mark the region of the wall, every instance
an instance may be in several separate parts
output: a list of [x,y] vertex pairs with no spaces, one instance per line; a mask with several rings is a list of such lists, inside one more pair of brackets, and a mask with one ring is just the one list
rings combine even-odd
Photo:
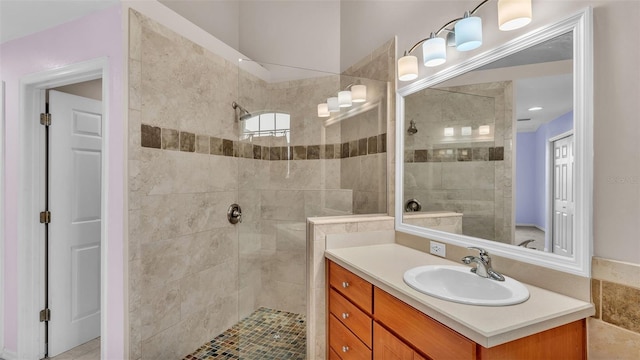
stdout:
[[546,179],[548,171],[547,166],[547,147],[550,139],[573,129],[573,112],[569,112],[550,122],[542,125],[534,132],[518,132],[516,139],[516,175],[515,182],[516,190],[516,225],[531,225],[536,226],[543,230],[547,228],[546,202],[547,196],[545,189]]
[[2,81],[6,81],[6,169],[5,240],[5,257],[2,261],[5,273],[5,281],[3,285],[5,324],[5,347],[8,352],[16,353],[18,344],[17,334],[18,324],[18,220],[17,215],[20,166],[20,148],[18,127],[20,96],[19,92],[20,79],[26,75],[41,72],[92,59],[107,57],[109,64],[109,101],[108,111],[109,167],[110,171],[107,185],[110,197],[109,202],[107,230],[110,238],[106,239],[109,262],[107,266],[109,295],[104,310],[108,312],[107,332],[105,339],[106,356],[110,358],[122,358],[124,345],[123,280],[123,224],[124,174],[122,165],[124,136],[123,89],[123,59],[121,17],[120,6],[115,6],[39,33],[4,43],[0,47]]

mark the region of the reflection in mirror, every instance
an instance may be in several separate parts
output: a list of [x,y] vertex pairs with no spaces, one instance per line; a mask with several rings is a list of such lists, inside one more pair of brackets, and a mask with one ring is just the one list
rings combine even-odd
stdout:
[[565,21],[531,33],[469,61],[399,90],[399,111],[398,140],[403,150],[397,155],[402,159],[397,209],[403,209],[402,221],[398,223],[398,230],[465,246],[483,246],[495,252],[579,272],[588,267],[589,228],[590,206],[591,157],[586,150],[591,140],[591,112],[586,96],[590,95],[589,51],[590,39],[585,36],[584,23],[590,14],[588,10]]
[[[546,181],[554,172],[553,163],[546,163],[550,141],[563,133],[565,138],[573,128],[572,109],[572,33],[569,32],[432,87],[409,95],[405,97],[405,118],[424,130],[420,135],[405,134],[405,157],[404,198],[421,200],[425,214],[405,214],[405,223],[536,249],[570,255],[571,242],[566,228],[571,226],[571,214],[561,210],[571,208],[570,201],[563,195],[571,193],[570,178],[563,175],[570,166],[570,159],[564,158],[565,168],[558,172],[556,181]],[[563,196],[555,208],[547,208],[550,202],[545,201],[549,193]],[[559,214],[548,223],[549,213]]]

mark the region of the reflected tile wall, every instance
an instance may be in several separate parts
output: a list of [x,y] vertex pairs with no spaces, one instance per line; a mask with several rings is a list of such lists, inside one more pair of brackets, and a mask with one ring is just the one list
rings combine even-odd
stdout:
[[[405,135],[405,199],[415,198],[422,203],[424,212],[445,210],[463,213],[462,228],[465,235],[510,243],[514,237],[511,227],[512,195],[513,189],[511,185],[513,166],[510,147],[512,135],[512,82],[496,82],[443,88],[419,92],[406,97],[407,118],[416,122],[418,133],[414,135]],[[492,124],[491,135],[486,138],[480,136],[478,126]],[[444,136],[444,127],[454,127],[454,136],[450,138]],[[471,127],[472,135],[466,136],[461,135],[461,126]],[[478,141],[464,140],[476,136]],[[487,198],[488,190],[493,190]]]

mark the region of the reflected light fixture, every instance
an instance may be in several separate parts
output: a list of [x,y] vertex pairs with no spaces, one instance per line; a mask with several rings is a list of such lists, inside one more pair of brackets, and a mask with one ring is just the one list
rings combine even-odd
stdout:
[[318,104],[317,109],[318,117],[329,117],[330,115],[329,109],[327,103],[320,103],[322,104]]
[[532,19],[532,9],[531,0],[498,0],[498,17],[499,29],[503,31],[509,31],[521,28],[529,24]]
[[321,103],[317,105],[317,109],[318,117],[327,117],[331,116],[331,113],[338,112],[343,108],[351,107],[355,103],[362,103],[367,101],[367,89],[366,85],[353,83],[345,87],[345,90],[338,92],[337,96],[329,97],[325,103]]
[[352,85],[351,90],[351,92],[352,102],[357,103],[365,102],[366,100],[367,90],[366,85],[363,85],[359,84],[357,85]]
[[[398,60],[398,80],[403,81],[411,81],[418,77],[419,69],[416,56],[410,54],[420,45],[423,45],[423,58],[425,66],[430,67],[441,65],[446,62],[446,46],[455,44],[457,51],[468,51],[476,49],[482,45],[482,19],[478,16],[474,16],[477,11],[490,0],[483,0],[473,10],[465,12],[463,17],[454,19],[448,22],[437,31],[430,33],[430,36],[417,42]],[[530,23],[532,19],[531,0],[498,0],[498,9],[499,29],[505,31],[517,29]],[[446,41],[439,37],[443,31],[447,31]]]
[[338,97],[331,97],[327,99],[328,109],[329,112],[336,112],[340,111]]
[[352,96],[351,91],[347,90],[343,91],[339,91],[338,96],[339,107],[351,107],[352,105]]

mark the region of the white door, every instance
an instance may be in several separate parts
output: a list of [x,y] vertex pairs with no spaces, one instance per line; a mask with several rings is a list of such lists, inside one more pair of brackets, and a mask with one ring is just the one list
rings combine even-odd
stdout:
[[553,198],[552,235],[553,253],[568,256],[573,256],[573,226],[574,216],[573,165],[574,161],[573,144],[573,136],[571,135],[555,141],[553,147]]
[[49,110],[52,120],[50,128],[50,200],[51,222],[49,226],[49,305],[51,311],[51,319],[49,323],[49,356],[57,355],[90,340],[100,336],[100,259],[101,209],[101,162],[102,130],[101,101],[94,100],[55,91],[49,91]]

